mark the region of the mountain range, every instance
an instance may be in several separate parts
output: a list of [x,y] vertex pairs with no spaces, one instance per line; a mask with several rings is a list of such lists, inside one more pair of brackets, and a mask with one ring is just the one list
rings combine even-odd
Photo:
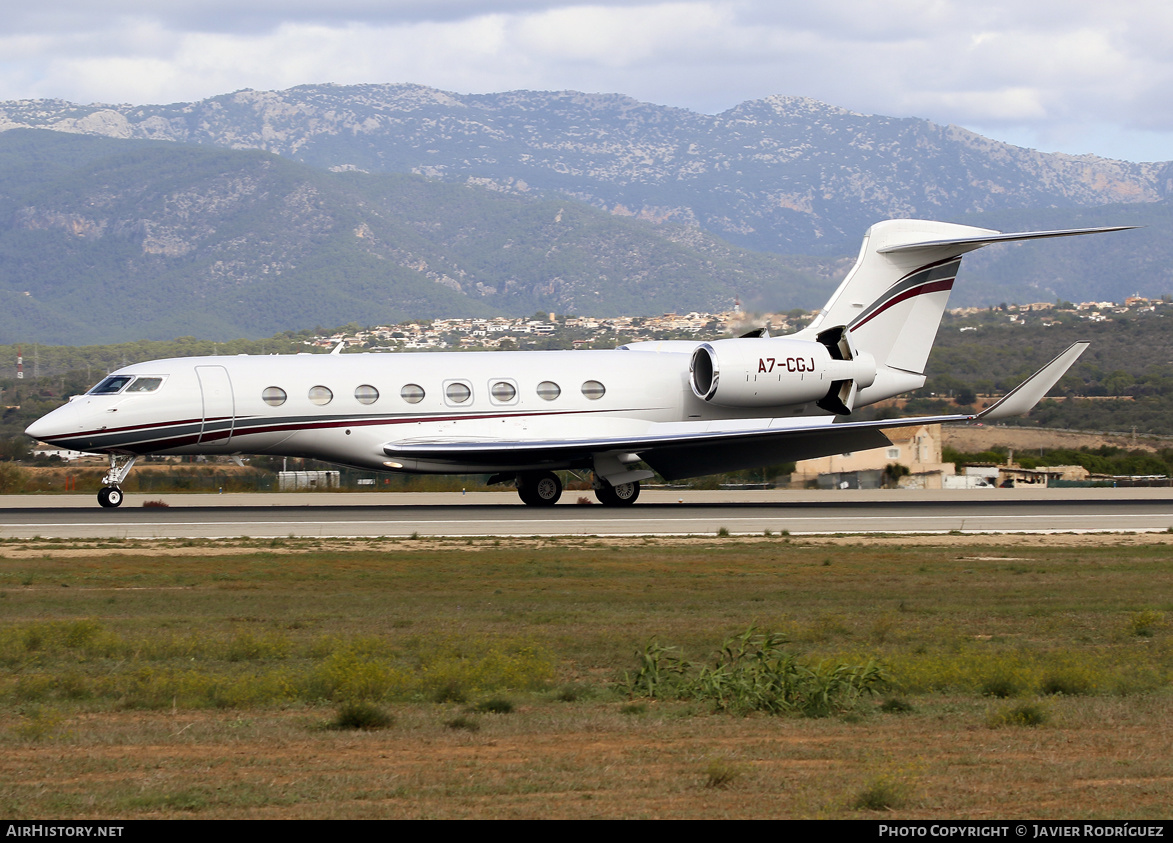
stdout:
[[768,96],[711,116],[617,96],[547,91],[460,95],[414,85],[312,85],[274,92],[240,91],[197,102],[166,105],[81,105],[47,100],[0,102],[0,308],[0,339],[20,333],[47,341],[106,341],[134,335],[164,337],[179,324],[213,337],[344,322],[541,309],[601,313],[724,308],[738,297],[750,305],[773,308],[816,307],[847,266],[864,230],[879,218],[929,217],[999,228],[1138,223],[1145,231],[1038,246],[1002,247],[966,261],[959,301],[1109,298],[1171,290],[1168,227],[1173,164],[1128,162],[1024,150],[926,120],[863,115],[804,98]]

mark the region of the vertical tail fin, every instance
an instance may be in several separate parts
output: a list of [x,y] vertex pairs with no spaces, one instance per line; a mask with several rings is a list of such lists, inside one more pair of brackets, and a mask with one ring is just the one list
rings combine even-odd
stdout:
[[841,325],[852,346],[875,357],[878,375],[874,385],[862,391],[857,404],[862,404],[922,386],[926,364],[963,255],[992,243],[1122,230],[1131,226],[1003,234],[994,230],[934,221],[914,220],[890,220],[874,224],[865,235],[857,262],[804,335],[819,335]]

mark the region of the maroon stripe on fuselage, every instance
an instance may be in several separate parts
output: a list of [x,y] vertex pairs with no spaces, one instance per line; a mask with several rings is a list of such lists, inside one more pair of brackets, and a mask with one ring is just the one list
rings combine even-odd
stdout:
[[[522,418],[547,416],[583,415],[603,413],[627,412],[631,409],[615,409],[552,411],[517,413],[491,413],[441,416],[382,417],[374,419],[352,419],[330,420],[318,422],[293,422],[282,424],[260,425],[249,428],[236,427],[230,434],[235,438],[249,435],[291,431],[314,430],[351,427],[476,420],[488,420],[504,418]],[[230,432],[226,430],[204,435],[203,441],[228,438]]]
[[231,421],[235,417],[217,417],[205,419],[202,418],[164,422],[157,422],[113,428],[107,428],[85,431],[63,435],[58,438],[72,438],[90,436],[102,436],[155,428],[164,429],[185,425],[192,425],[205,424],[224,421]]
[[[334,419],[312,422],[302,421],[241,426],[242,422],[257,420],[256,416],[237,418],[233,427],[199,434],[136,443],[130,442],[109,446],[103,446],[101,450],[133,448],[137,445],[146,445],[159,450],[259,434],[351,427],[476,420],[593,414],[631,411],[622,408],[614,409],[551,411],[515,413],[477,413],[458,415],[416,416]],[[190,420],[129,426],[121,428],[80,432],[59,438],[73,440],[80,438],[115,435],[141,430],[165,435],[167,430],[178,426],[219,421],[232,421],[231,416],[205,420]]]
[[852,327],[853,331],[858,329],[887,310],[904,301],[920,295],[943,291],[951,291],[955,278],[928,282],[905,291],[888,301]]

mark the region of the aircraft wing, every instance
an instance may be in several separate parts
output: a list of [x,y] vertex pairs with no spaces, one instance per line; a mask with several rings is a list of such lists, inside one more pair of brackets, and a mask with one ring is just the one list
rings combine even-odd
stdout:
[[483,465],[497,471],[510,466],[523,467],[546,464],[557,467],[590,460],[595,454],[635,454],[668,480],[882,447],[891,444],[881,429],[932,424],[999,419],[1028,412],[1065,373],[1089,344],[1077,342],[993,405],[979,413],[927,416],[867,421],[846,421],[831,417],[650,423],[645,431],[635,435],[569,439],[507,440],[452,438],[400,441],[384,445],[387,456],[417,460],[449,461],[467,466]]

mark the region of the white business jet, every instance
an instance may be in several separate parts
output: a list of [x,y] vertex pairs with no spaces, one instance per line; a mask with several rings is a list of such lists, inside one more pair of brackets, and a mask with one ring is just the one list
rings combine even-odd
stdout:
[[121,486],[138,456],[263,454],[312,458],[357,468],[416,473],[492,473],[491,483],[514,483],[523,502],[533,506],[553,505],[563,490],[556,470],[590,471],[598,500],[607,505],[632,504],[654,471],[670,480],[886,446],[882,427],[998,419],[1028,412],[1080,356],[1088,343],[1074,344],[1009,394],[979,413],[853,422],[855,409],[923,386],[927,360],[963,254],[989,244],[1119,230],[1127,227],[1012,233],[931,221],[891,220],[870,227],[855,265],[810,326],[789,336],[771,337],[764,329],[745,336],[708,342],[638,342],[612,350],[202,357],[157,360],[124,367],[28,427],[27,435],[63,448],[109,454],[110,466],[97,500],[104,507],[120,506]]

